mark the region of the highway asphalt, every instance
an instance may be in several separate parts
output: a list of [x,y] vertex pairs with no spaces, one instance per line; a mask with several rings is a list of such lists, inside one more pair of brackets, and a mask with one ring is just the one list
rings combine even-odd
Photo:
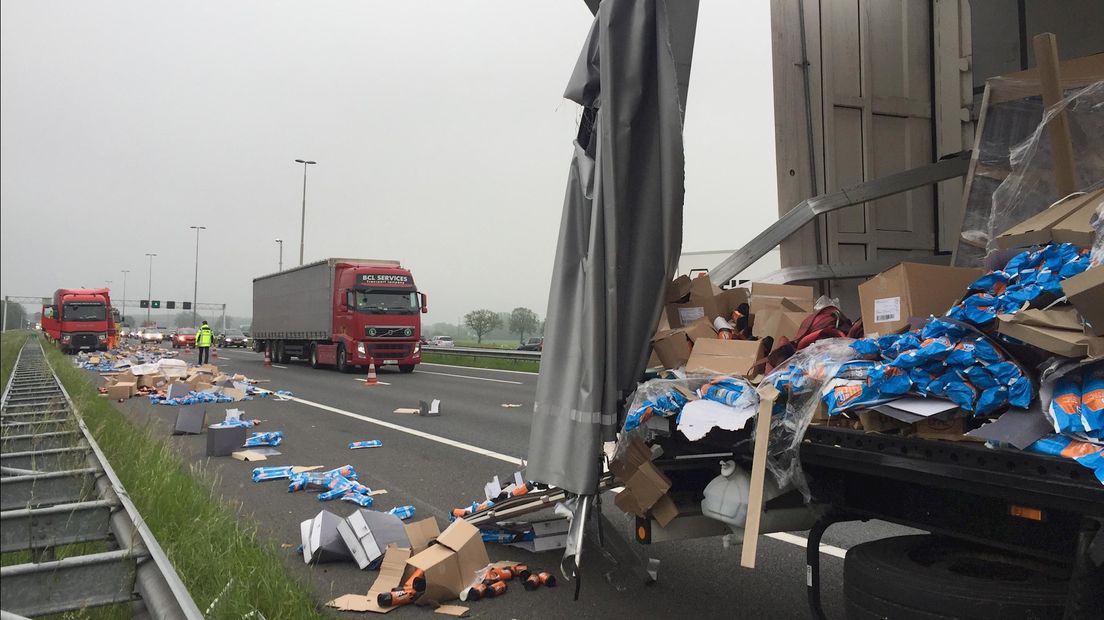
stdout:
[[[219,350],[215,362],[225,371],[267,381],[261,387],[293,391],[295,401],[260,399],[233,404],[264,423],[256,430],[285,432],[281,453],[260,465],[355,465],[365,485],[388,492],[376,497],[376,509],[413,504],[417,519],[433,516],[444,529],[450,509],[481,499],[483,484],[496,474],[505,478],[515,471],[529,444],[529,422],[537,375],[427,364],[408,376],[386,368],[379,373],[380,385],[366,387],[363,374],[342,374],[330,369],[312,369],[300,362],[265,368],[261,355],[242,349]],[[799,532],[781,539],[762,537],[757,570],[740,569],[738,548],[724,549],[718,537],[645,546],[633,545],[641,554],[660,559],[659,582],[646,586],[624,572],[608,573],[612,565],[597,552],[585,552],[580,600],[572,601],[573,584],[530,592],[514,586],[504,597],[469,604],[473,618],[572,618],[625,617],[656,618],[690,614],[705,618],[787,618],[807,616],[804,550]],[[346,562],[307,567],[293,549],[299,544],[299,523],[326,509],[345,517],[356,507],[348,502],[319,503],[315,492],[288,493],[285,481],[251,482],[250,471],[258,464],[205,456],[205,436],[170,436],[178,408],[151,405],[142,397],[119,405],[135,424],[149,424],[153,433],[166,437],[187,462],[206,466],[213,494],[236,506],[241,518],[256,524],[260,535],[282,547],[291,572],[310,583],[321,602],[346,593],[365,593],[377,574]],[[862,541],[911,532],[890,523],[834,525],[825,536],[822,559],[824,609],[830,618],[842,618],[842,551]],[[557,568],[562,551],[537,554],[488,543],[491,560],[512,559],[549,570]],[[396,409],[436,398],[441,400],[441,417],[420,417],[392,413]],[[349,441],[382,439],[382,448],[347,450]],[[222,418],[228,405],[191,405],[206,408],[209,423]],[[632,523],[610,505],[606,512],[630,532]],[[431,613],[427,610],[402,609],[392,613],[394,617]]]

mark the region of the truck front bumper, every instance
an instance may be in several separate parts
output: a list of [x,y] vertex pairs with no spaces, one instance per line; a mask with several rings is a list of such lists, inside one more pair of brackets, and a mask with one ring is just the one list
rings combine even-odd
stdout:
[[370,341],[366,342],[359,342],[353,347],[349,357],[351,363],[355,365],[367,365],[371,360],[380,365],[413,365],[421,362],[421,348],[419,342],[393,342]]

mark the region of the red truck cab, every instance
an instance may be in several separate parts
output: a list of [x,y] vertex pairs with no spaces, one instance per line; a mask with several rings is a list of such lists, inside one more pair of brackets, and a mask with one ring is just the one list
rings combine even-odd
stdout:
[[[420,313],[425,312],[425,296],[417,291],[410,271],[398,265],[382,262],[378,264],[338,263],[335,267],[336,277],[333,330],[335,343],[342,343],[348,355],[347,364],[355,366],[366,366],[370,360],[382,365],[396,365],[402,370],[408,372],[421,361],[420,335]],[[318,361],[341,365],[338,359]]]
[[109,289],[58,289],[54,294],[52,306],[44,308],[43,327],[59,344],[63,351],[67,353],[84,350],[107,350],[115,330],[110,300]]

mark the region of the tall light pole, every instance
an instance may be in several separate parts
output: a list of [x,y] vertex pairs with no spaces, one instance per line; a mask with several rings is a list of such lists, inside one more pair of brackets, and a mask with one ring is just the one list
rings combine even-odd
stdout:
[[152,269],[153,257],[158,255],[155,253],[146,253],[146,256],[149,257],[149,274],[147,294],[147,326],[150,321],[152,302]]
[[123,282],[122,309],[122,314],[123,322],[125,323],[126,290],[127,275],[130,270],[120,270],[124,277]]
[[307,172],[307,166],[316,164],[317,162],[311,160],[297,159],[294,161],[303,165],[303,185],[302,204],[301,227],[301,231],[299,264],[302,266],[304,262],[304,245],[305,223],[306,190]]
[[207,228],[204,226],[189,226],[196,231],[196,243],[195,266],[195,270],[193,296],[193,329],[197,327],[197,303],[198,281],[198,264],[200,231]]
[[283,240],[279,238],[275,239],[275,241],[279,246],[279,266],[278,271],[282,271],[282,258],[283,244]]

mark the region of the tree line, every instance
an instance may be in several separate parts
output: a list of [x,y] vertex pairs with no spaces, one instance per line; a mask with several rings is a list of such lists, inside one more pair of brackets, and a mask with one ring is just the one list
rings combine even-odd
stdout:
[[[509,312],[498,312],[488,309],[477,309],[466,313],[462,319],[462,324],[481,344],[484,339],[505,339],[515,336],[523,343],[527,337],[542,335],[544,324],[533,310],[523,307],[518,307]],[[444,335],[458,337],[461,325],[446,323],[436,323],[425,327],[423,331],[427,336]]]

